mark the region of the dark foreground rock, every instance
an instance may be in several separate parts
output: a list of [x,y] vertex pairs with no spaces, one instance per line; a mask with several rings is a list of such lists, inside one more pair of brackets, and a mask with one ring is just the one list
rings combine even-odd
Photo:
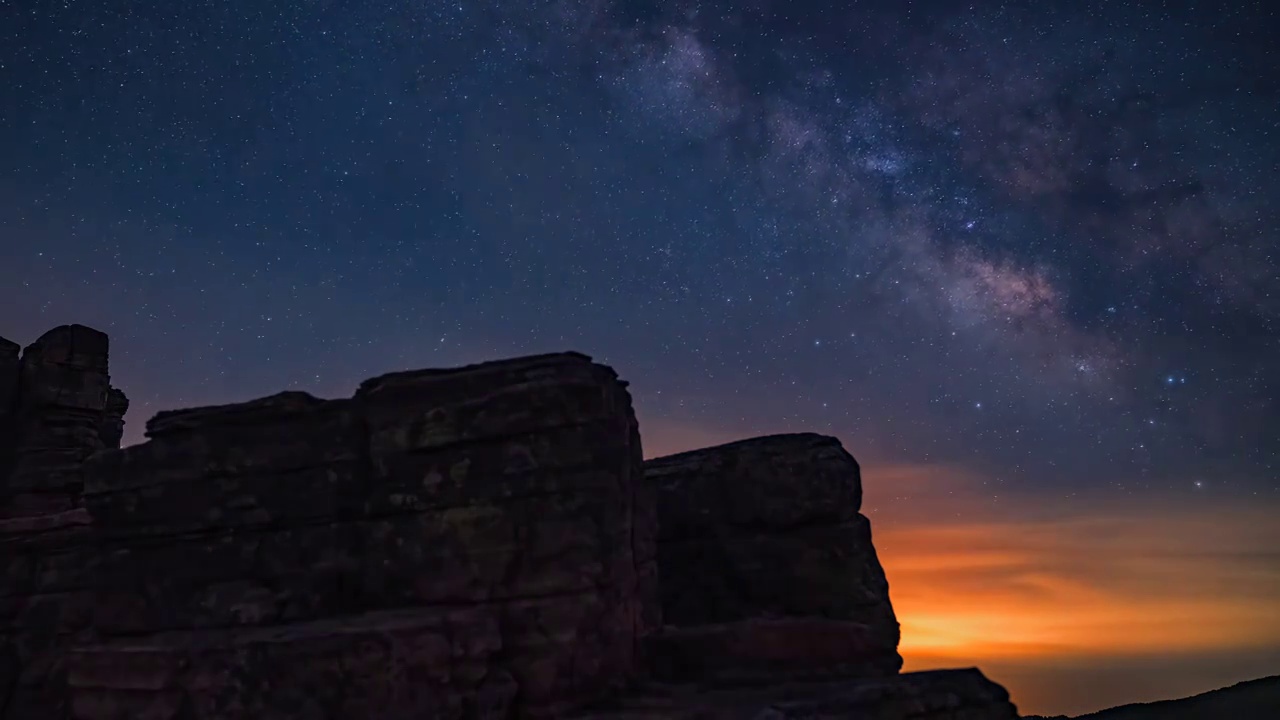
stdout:
[[73,325],[54,328],[19,353],[19,346],[0,337],[0,718],[60,718],[67,713],[66,652],[71,645],[90,636],[91,586],[100,554],[90,515],[79,505],[83,489],[83,461],[94,453],[119,446],[127,398],[109,384],[107,335],[84,326]]
[[23,350],[20,359],[15,358],[15,344],[0,337],[0,404],[0,427],[5,431],[0,440],[0,518],[69,511],[77,507],[83,484],[81,463],[93,453],[118,446],[128,403],[123,393],[110,386],[108,370],[108,338],[104,333],[79,325],[67,325],[49,331]]
[[917,672],[888,677],[824,682],[759,684],[739,687],[710,689],[695,685],[655,685],[613,702],[573,716],[579,720],[985,720],[1017,720],[1018,715],[1005,690],[974,669]]
[[[721,625],[720,636],[731,634],[734,623],[754,639],[737,641],[741,644],[777,646],[786,636],[809,648],[809,662],[793,658],[782,662],[796,672],[813,669],[818,657],[831,657],[834,665],[849,664],[860,677],[897,674],[903,662],[897,652],[899,626],[890,603],[886,578],[873,547],[869,520],[860,514],[862,488],[858,464],[836,439],[814,434],[794,434],[763,437],[651,460],[645,464],[646,480],[655,493],[659,521],[657,536],[664,621],[677,627]],[[767,641],[758,634],[769,626],[741,624],[763,618],[804,618],[787,632],[770,631]],[[829,646],[840,641],[847,645],[847,657],[835,658]]]
[[884,663],[884,650],[873,629],[863,624],[814,618],[759,618],[740,622],[682,627],[668,626],[650,638],[648,648],[655,679],[676,682],[696,682],[715,685],[833,677],[876,677],[894,674]]
[[1003,690],[974,671],[899,674],[898,627],[861,505],[859,467],[836,440],[816,435],[772,436],[642,463],[640,437],[626,386],[612,370],[576,353],[535,356],[454,369],[396,373],[365,382],[351,398],[326,401],[293,391],[245,403],[160,413],[147,424],[147,443],[117,450],[127,400],[109,384],[105,335],[72,325],[50,332],[19,358],[10,343],[0,348],[0,720],[441,720],[531,718],[868,718],[872,720],[1006,720],[1017,715]]
[[368,381],[351,400],[323,401],[295,392],[237,405],[161,414],[149,423],[147,443],[95,457],[87,466],[86,503],[111,549],[104,554],[93,619],[101,642],[70,657],[77,719],[114,720],[140,716],[205,718],[558,716],[567,708],[598,698],[638,675],[639,645],[647,631],[637,577],[652,560],[651,526],[635,524],[635,495],[642,490],[640,443],[628,393],[613,371],[574,353],[497,362],[454,370],[401,373]]

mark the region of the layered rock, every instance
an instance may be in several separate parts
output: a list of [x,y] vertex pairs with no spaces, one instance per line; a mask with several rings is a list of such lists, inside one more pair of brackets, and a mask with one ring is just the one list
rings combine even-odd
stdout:
[[671,718],[769,719],[854,717],[875,720],[1010,720],[1017,715],[1005,692],[975,670],[899,674],[898,627],[861,505],[859,467],[835,439],[814,435],[775,435],[641,463],[640,438],[626,387],[612,370],[575,353],[528,357],[462,368],[389,374],[364,383],[351,398],[325,401],[294,391],[239,404],[160,413],[147,424],[147,443],[119,450],[127,399],[109,385],[106,336],[78,325],[50,331],[18,357],[16,345],[0,344],[0,720],[254,719]]
[[83,483],[80,467],[85,458],[102,449],[119,446],[127,400],[123,393],[110,387],[108,368],[109,341],[105,334],[81,325],[66,325],[50,330],[24,350],[13,374],[12,343],[0,343],[0,373],[9,373],[7,381],[0,375],[0,399],[7,394],[9,446],[4,498],[0,503],[0,517],[15,517],[66,511],[76,508]]
[[662,612],[669,627],[656,649],[674,667],[702,663],[717,653],[725,658],[698,673],[746,680],[764,675],[877,677],[897,673],[902,663],[897,651],[900,630],[888,597],[888,585],[871,540],[869,520],[859,513],[862,495],[859,465],[836,439],[811,433],[762,437],[652,460],[645,464],[646,479],[656,495]]
[[662,613],[668,625],[649,639],[649,659],[657,682],[579,715],[598,720],[770,720],[846,718],[865,720],[1015,720],[1018,714],[1006,691],[976,670],[938,671],[898,674],[902,661],[896,650],[900,631],[889,599],[887,582],[871,542],[869,522],[859,513],[862,491],[858,464],[834,438],[808,434],[761,437],[646,462],[646,483],[655,491]]
[[75,717],[85,720],[148,717],[220,718],[349,717],[421,718],[555,716],[612,691],[639,673],[639,644],[656,620],[641,577],[653,572],[652,520],[644,515],[640,443],[629,395],[613,371],[574,353],[489,363],[457,370],[398,373],[366,382],[350,400],[322,401],[301,393],[286,393],[249,403],[160,414],[148,424],[148,443],[94,457],[89,466],[86,502],[106,543],[93,616],[101,641],[72,656]]
[[72,643],[85,639],[89,632],[89,590],[99,556],[88,513],[78,505],[83,486],[82,461],[93,453],[119,445],[127,398],[109,385],[107,336],[84,326],[72,325],[52,329],[19,354],[17,345],[0,338],[0,718],[7,720],[65,717],[67,693],[65,655]]

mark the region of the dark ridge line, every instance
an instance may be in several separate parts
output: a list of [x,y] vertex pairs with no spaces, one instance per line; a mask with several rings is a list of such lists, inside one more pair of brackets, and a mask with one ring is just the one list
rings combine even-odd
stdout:
[[572,360],[579,364],[585,363],[590,367],[600,369],[608,369],[616,380],[617,373],[606,365],[594,362],[593,358],[585,353],[569,350],[485,361],[449,368],[428,368],[394,371],[370,378],[360,383],[353,397],[376,392],[387,382],[394,380],[415,377],[434,378],[446,376],[472,376],[495,370],[523,365],[527,365],[533,368],[553,367],[567,360]]
[[[244,401],[159,411],[144,423],[144,438],[149,440],[171,435],[186,435],[197,431],[193,425],[181,421],[197,418],[211,418],[224,421],[220,424],[236,424],[236,419],[257,414],[273,401],[294,400],[298,405],[294,407],[281,408],[281,414],[296,414],[320,410],[328,406],[350,403],[351,398],[320,398],[305,391],[295,390],[287,390]],[[171,422],[175,425],[166,428]]]
[[661,465],[667,462],[710,453],[746,445],[762,445],[770,443],[781,443],[785,441],[798,441],[802,439],[815,444],[830,444],[845,449],[839,439],[832,436],[814,432],[797,432],[793,433],[780,433],[737,440],[712,446],[684,451],[672,454],[649,459],[645,461],[646,465],[650,464]]
[[[1243,681],[1227,686],[1184,697],[1146,702],[1130,703],[1109,708],[1078,716],[1067,718],[1067,720],[1106,720],[1112,717],[1123,720],[1126,716],[1122,713],[1140,708],[1151,709],[1182,707],[1191,701],[1202,701],[1213,696],[1218,696],[1233,691],[1253,686],[1261,686],[1272,683],[1280,683],[1280,675],[1272,675]],[[1065,716],[1043,716],[1047,720]]]
[[[629,384],[619,379],[616,372],[607,366],[593,362],[590,356],[572,351],[502,359],[449,368],[430,368],[398,371],[377,376],[363,381],[352,395],[344,397],[322,398],[300,390],[285,390],[269,395],[242,401],[159,411],[145,423],[145,438],[152,439],[168,434],[178,435],[196,432],[196,428],[183,425],[182,420],[201,416],[218,418],[230,424],[239,416],[252,416],[256,410],[267,406],[267,400],[293,400],[299,406],[283,410],[296,412],[323,411],[326,405],[359,403],[362,398],[377,392],[388,382],[409,378],[456,378],[460,379],[504,368],[526,366],[532,370],[557,367],[566,364],[548,361],[573,359],[582,362],[595,371],[605,370],[604,375],[625,389]],[[531,381],[526,379],[512,384],[517,386]],[[175,427],[164,427],[169,423],[176,423]]]

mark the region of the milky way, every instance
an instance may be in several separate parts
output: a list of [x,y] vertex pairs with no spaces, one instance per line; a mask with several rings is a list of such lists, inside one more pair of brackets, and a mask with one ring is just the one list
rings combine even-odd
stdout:
[[1042,491],[1197,492],[1277,496],[1280,224],[1280,66],[1266,15],[1082,3],[1046,4],[675,2],[250,3],[70,3],[16,13],[0,32],[4,110],[0,125],[0,333],[26,342],[52,323],[83,321],[113,333],[117,382],[135,398],[131,438],[147,415],[164,407],[241,399],[291,386],[336,396],[379,371],[554,349],[577,348],[616,366],[633,383],[643,420],[753,432],[806,428],[840,435],[858,455],[979,467],[1001,488]]

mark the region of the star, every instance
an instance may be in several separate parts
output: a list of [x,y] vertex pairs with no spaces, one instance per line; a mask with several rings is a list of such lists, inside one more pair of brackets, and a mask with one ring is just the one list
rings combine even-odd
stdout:
[[[0,24],[0,98],[8,112],[0,126],[0,335],[27,343],[52,326],[81,321],[112,335],[112,382],[132,397],[125,442],[142,442],[151,412],[240,400],[292,388],[346,398],[363,379],[398,369],[451,366],[516,355],[576,349],[610,364],[628,383],[648,454],[756,434],[829,429],[864,463],[867,497],[883,492],[877,472],[1002,480],[999,527],[1017,526],[1042,503],[1093,497],[1098,512],[1125,516],[1136,497],[1148,508],[1186,508],[1190,491],[1206,491],[1242,517],[1278,501],[1280,358],[1279,140],[1269,68],[1276,66],[1270,5],[1187,3],[933,3],[927,18],[899,3],[729,3],[604,1],[372,3],[265,4],[246,16],[247,3],[51,3]],[[964,492],[913,493],[935,511]],[[1155,509],[1134,528],[1182,527]]]

